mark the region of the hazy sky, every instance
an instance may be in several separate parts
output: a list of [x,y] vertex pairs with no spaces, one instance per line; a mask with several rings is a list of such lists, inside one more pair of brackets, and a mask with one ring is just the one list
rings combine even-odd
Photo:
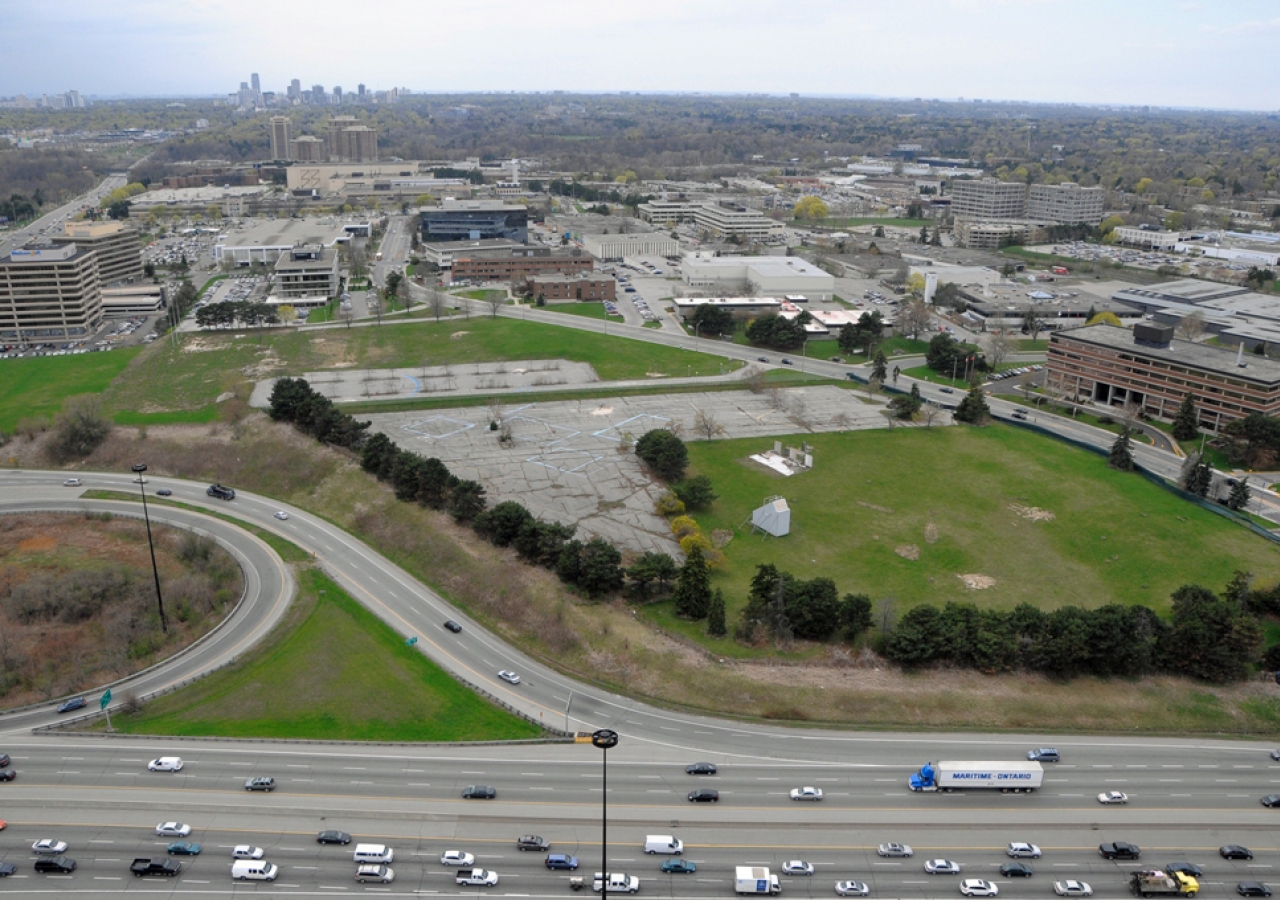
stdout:
[[423,92],[489,90],[786,92],[1114,103],[1280,110],[1280,0],[639,0],[343,0],[37,0],[0,0],[0,96],[80,90],[84,94],[190,95],[230,93],[257,71],[264,89],[282,91],[291,79],[343,89],[406,87]]

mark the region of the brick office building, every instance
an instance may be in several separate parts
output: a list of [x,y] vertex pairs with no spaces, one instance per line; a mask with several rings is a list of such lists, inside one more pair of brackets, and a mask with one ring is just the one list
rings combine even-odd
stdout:
[[1193,394],[1202,427],[1217,433],[1225,423],[1256,412],[1274,416],[1280,414],[1280,362],[1173,338],[1173,327],[1140,323],[1132,331],[1108,325],[1095,325],[1051,333],[1047,359],[1047,387],[1079,402],[1119,407],[1136,402],[1147,415],[1171,421],[1187,392]]
[[594,267],[594,259],[588,256],[542,256],[512,255],[508,256],[458,257],[453,260],[451,276],[454,281],[467,280],[472,282],[493,281],[522,282],[531,277],[550,274],[571,275],[591,272]]
[[525,279],[525,287],[536,298],[540,297],[549,302],[568,301],[599,301],[616,299],[616,281],[611,277],[587,275],[577,276],[541,275]]

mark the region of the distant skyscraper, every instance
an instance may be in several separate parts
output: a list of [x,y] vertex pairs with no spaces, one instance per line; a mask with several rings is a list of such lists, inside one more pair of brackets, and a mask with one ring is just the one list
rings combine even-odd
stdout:
[[257,94],[261,94],[261,87],[260,78],[258,73],[252,73],[251,78],[251,82],[252,90]]
[[270,137],[272,160],[293,160],[293,149],[291,131],[291,119],[285,116],[273,116],[270,121]]
[[365,84],[361,83],[358,86],[358,98],[359,102],[365,102],[366,98],[366,88]]
[[323,85],[317,84],[312,86],[312,102],[317,105],[325,105],[327,102],[327,97],[325,89]]
[[341,85],[333,87],[333,103],[336,105],[341,105],[343,101],[343,93]]
[[300,84],[300,80],[295,78],[291,81],[287,91],[288,100],[292,103],[300,102],[302,93]]

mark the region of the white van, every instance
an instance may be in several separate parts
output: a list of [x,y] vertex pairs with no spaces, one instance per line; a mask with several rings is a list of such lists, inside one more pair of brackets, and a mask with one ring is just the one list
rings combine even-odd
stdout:
[[655,854],[659,853],[677,855],[681,855],[683,851],[683,842],[673,836],[667,835],[647,835],[643,850],[648,854]]
[[392,863],[394,854],[393,849],[381,844],[357,844],[354,853],[354,861],[359,864],[377,864]]
[[170,771],[174,772],[181,771],[185,765],[180,757],[161,757],[148,762],[148,769],[152,771]]
[[236,880],[251,880],[274,881],[278,873],[278,866],[262,860],[236,860],[232,866],[232,877]]

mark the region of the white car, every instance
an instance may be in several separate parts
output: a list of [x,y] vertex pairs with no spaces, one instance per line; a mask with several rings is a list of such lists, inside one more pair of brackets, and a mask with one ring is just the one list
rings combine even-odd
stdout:
[[1108,791],[1098,795],[1098,801],[1103,804],[1125,804],[1129,801],[1127,794],[1117,791]]
[[288,520],[289,516],[288,516],[287,512],[281,510],[274,513],[274,517],[282,521]]
[[877,850],[879,856],[884,857],[913,857],[913,849],[908,845],[892,842],[880,844]]
[[83,481],[79,478],[69,478],[64,481],[64,486],[81,486]]
[[1042,854],[1040,848],[1034,844],[1022,842],[1011,842],[1006,849],[1007,856],[1014,858],[1028,858],[1039,859]]
[[513,685],[520,684],[521,680],[520,676],[515,672],[508,670],[502,670],[498,672],[498,676],[503,680]]
[[1054,891],[1058,896],[1071,897],[1087,897],[1092,896],[1093,892],[1091,886],[1086,883],[1074,880],[1054,882]]
[[869,895],[869,887],[864,883],[856,881],[841,881],[836,883],[835,888],[836,895],[844,897],[849,896],[865,896]]
[[807,786],[790,790],[790,799],[794,801],[821,801],[823,798],[823,791],[814,787]]
[[263,849],[255,846],[247,845],[238,845],[233,848],[232,858],[239,860],[254,860],[261,859],[264,854]]
[[172,837],[188,837],[191,833],[191,826],[177,822],[165,822],[156,826],[155,832],[157,836]]
[[781,868],[784,874],[805,876],[814,874],[814,866],[806,861],[800,860],[790,860],[783,863]]
[[961,882],[960,891],[964,896],[971,897],[993,897],[998,895],[998,887],[993,883],[980,879],[966,879]]
[[32,846],[32,852],[39,854],[48,854],[57,855],[65,852],[68,846],[66,842],[58,841],[54,839],[43,839],[35,842]]
[[474,855],[470,853],[458,850],[447,850],[440,856],[440,864],[448,866],[472,866],[475,860]]
[[174,772],[181,771],[185,765],[180,757],[162,757],[153,760],[148,763],[148,769],[151,771],[169,771]]
[[931,874],[959,874],[961,870],[960,864],[946,859],[931,859],[926,862],[924,866],[924,872]]

